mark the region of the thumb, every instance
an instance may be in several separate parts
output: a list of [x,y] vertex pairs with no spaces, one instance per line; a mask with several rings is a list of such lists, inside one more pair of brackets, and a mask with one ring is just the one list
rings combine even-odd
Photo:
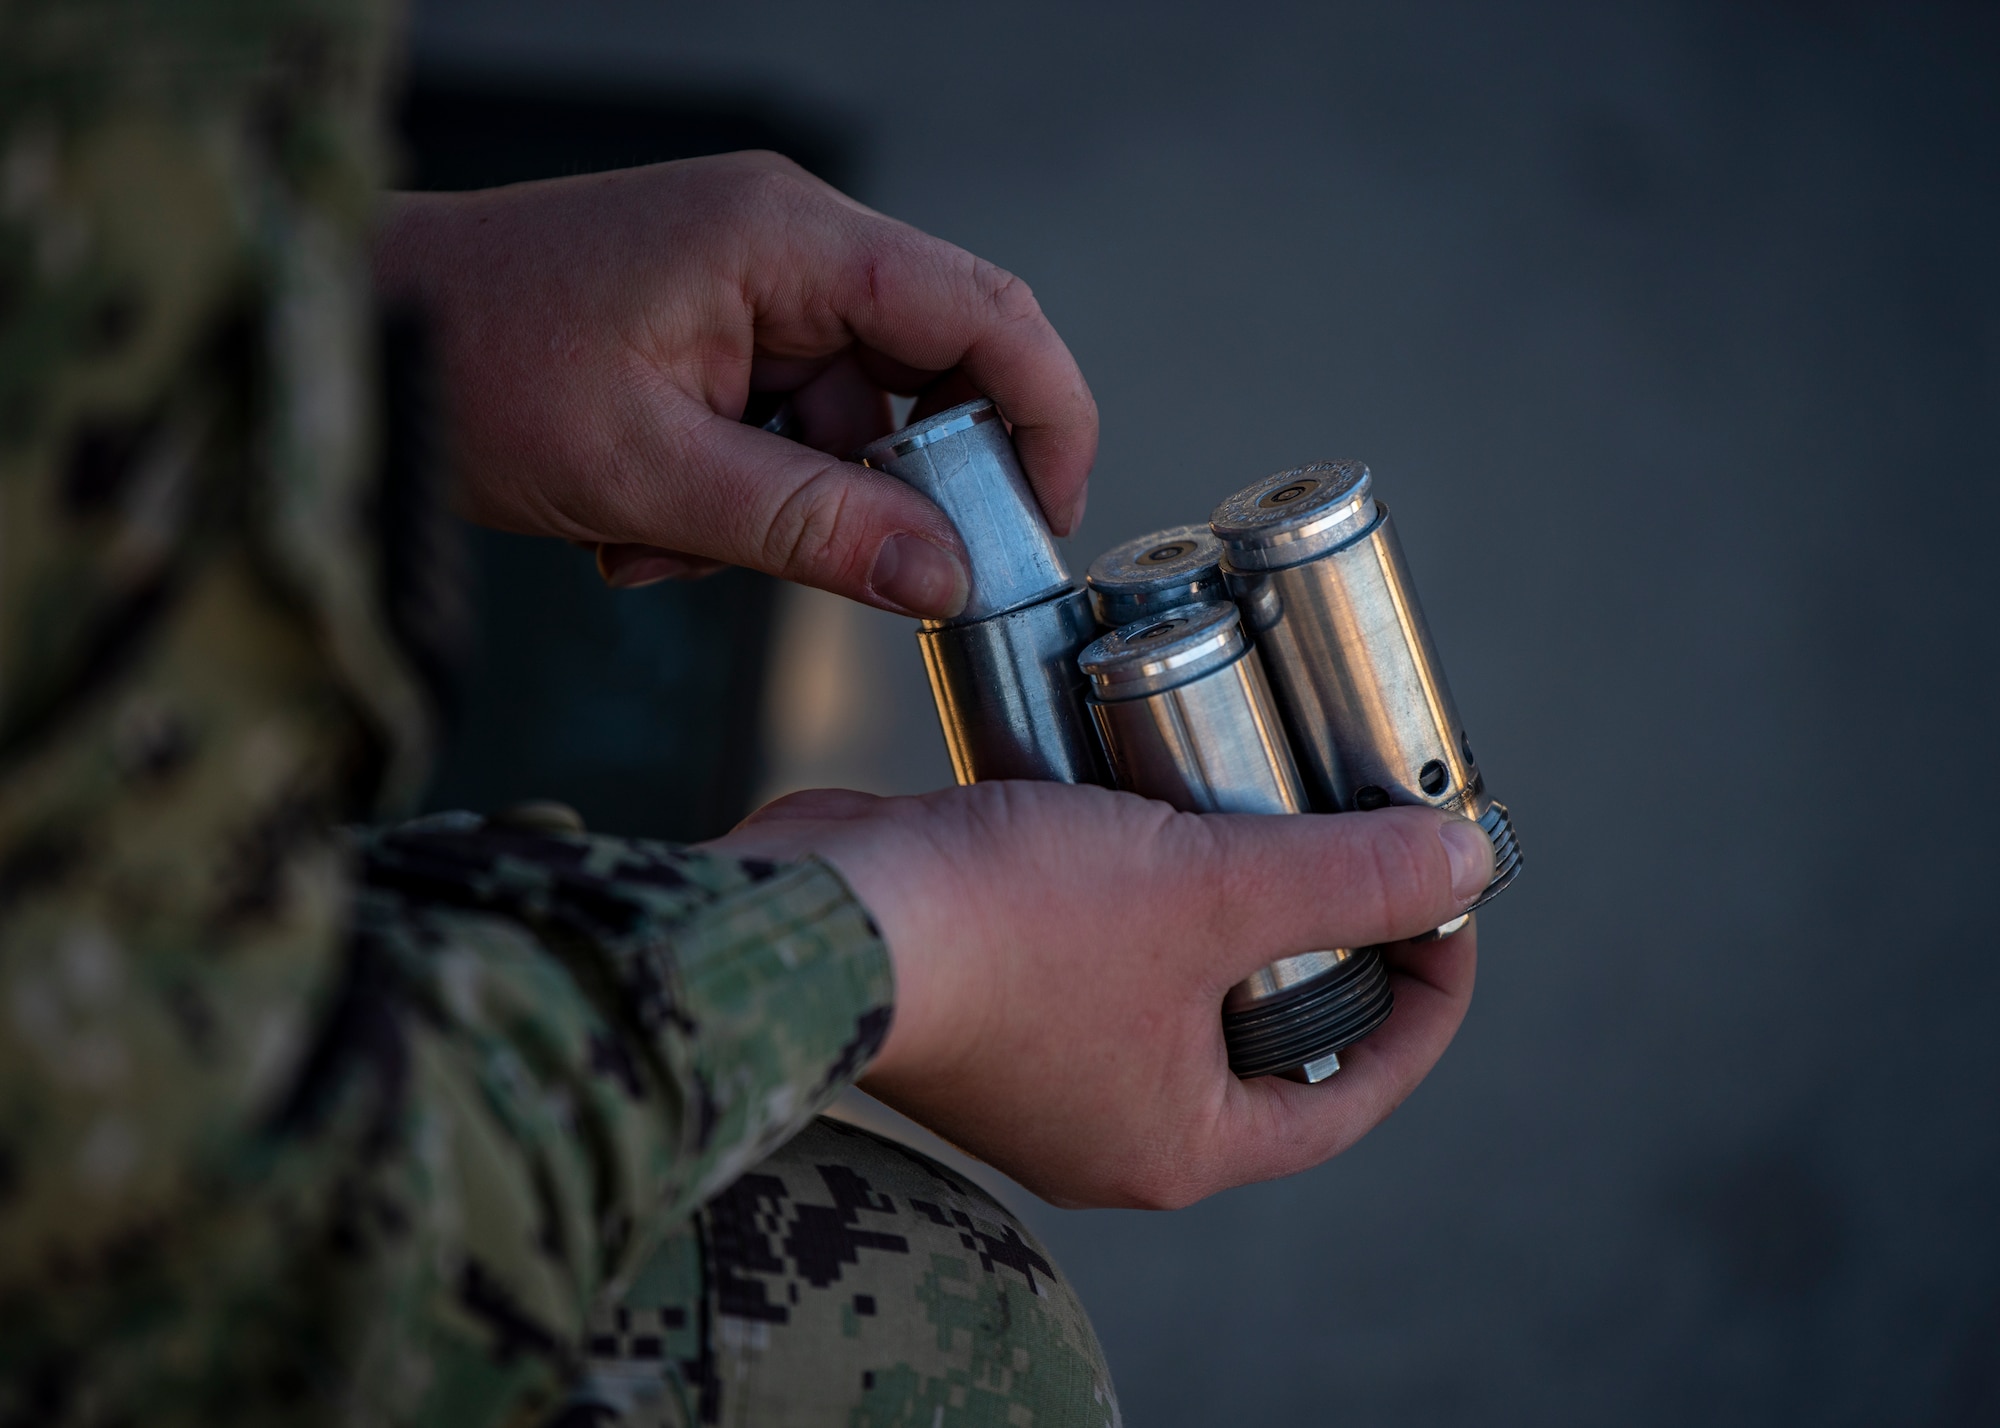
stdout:
[[698,423],[685,434],[678,483],[697,490],[724,493],[724,498],[680,502],[674,528],[677,548],[708,559],[749,567],[896,612],[945,619],[963,609],[970,587],[962,544],[947,517],[928,499],[894,478],[757,429],[718,417]]
[[1279,956],[1312,950],[1380,944],[1419,935],[1455,917],[1480,895],[1491,876],[1494,852],[1476,822],[1428,808],[1396,807],[1376,811],[1327,815],[1209,815],[1202,817],[1219,853],[1211,886],[1228,901],[1229,949],[1212,964],[1213,974],[1234,981]]

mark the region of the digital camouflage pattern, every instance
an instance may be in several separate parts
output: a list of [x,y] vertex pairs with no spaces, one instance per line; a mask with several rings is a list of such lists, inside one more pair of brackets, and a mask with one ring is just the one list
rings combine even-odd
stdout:
[[641,1272],[590,1320],[588,1371],[572,1397],[569,1422],[634,1428],[701,1423],[741,1425],[838,1423],[845,1428],[1071,1424],[1113,1428],[1119,1421],[1108,1375],[1082,1305],[1060,1281],[1040,1245],[988,1194],[923,1155],[854,1126],[822,1118],[718,1196],[650,1258]]
[[461,814],[343,838],[335,828],[406,806],[424,771],[431,727],[407,563],[415,502],[378,448],[366,257],[391,13],[371,0],[0,1],[0,1424],[586,1423],[1107,1424],[1117,1415],[1088,1322],[1034,1245],[992,1201],[906,1150],[812,1118],[864,1065],[888,1025],[890,965],[874,927],[830,868],[737,861],[654,843],[506,827]]

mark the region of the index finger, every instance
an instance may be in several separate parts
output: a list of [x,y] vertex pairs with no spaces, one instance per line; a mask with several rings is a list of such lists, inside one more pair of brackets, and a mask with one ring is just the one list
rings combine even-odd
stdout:
[[795,341],[805,351],[826,342],[820,323],[833,318],[860,343],[896,363],[921,372],[960,371],[1010,422],[1023,467],[1053,531],[1067,536],[1077,524],[1098,441],[1097,406],[1073,356],[1050,324],[1028,286],[1014,275],[955,246],[854,204],[821,209],[818,233],[786,228],[784,242],[811,247],[783,264],[756,264],[749,276],[770,285],[751,294],[758,316],[760,350],[782,355]]

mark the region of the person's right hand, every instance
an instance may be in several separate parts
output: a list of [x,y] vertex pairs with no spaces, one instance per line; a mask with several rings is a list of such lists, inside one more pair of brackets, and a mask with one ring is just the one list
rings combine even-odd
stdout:
[[840,871],[879,923],[896,966],[894,1023],[863,1087],[1058,1204],[1178,1207],[1229,1186],[1301,1171],[1341,1151],[1388,1115],[1435,1064],[1461,1021],[1472,990],[1476,938],[1471,926],[1446,941],[1388,948],[1396,1010],[1376,1033],[1341,1053],[1342,1071],[1311,1087],[1274,1077],[1243,1081],[1229,1073],[1219,1017],[1227,988],[1279,956],[1315,949],[1397,942],[1444,923],[1477,897],[1491,876],[1492,850],[1475,823],[1410,806],[1330,817],[1191,815],[1130,794],[1056,784],[1002,781],[902,799],[823,789],[774,802],[711,847],[739,856],[822,857]]
[[[916,395],[915,417],[985,394],[1009,421],[1027,476],[1055,533],[1068,534],[1080,519],[1099,429],[1095,404],[1076,364],[1024,282],[967,252],[865,208],[772,153],[743,153],[466,193],[401,195],[390,204],[377,247],[377,281],[384,298],[421,304],[440,357],[460,512],[485,525],[596,546],[606,580],[623,587],[740,564],[900,612],[942,618],[962,609],[970,586],[960,537],[942,511],[908,485],[841,458],[890,430],[889,392]],[[738,423],[752,394],[791,397],[803,431],[799,443]]]

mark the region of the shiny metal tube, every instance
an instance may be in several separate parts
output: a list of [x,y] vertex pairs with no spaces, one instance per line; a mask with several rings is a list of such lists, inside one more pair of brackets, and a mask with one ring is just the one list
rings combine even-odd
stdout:
[[1108,781],[1097,742],[1082,710],[1088,686],[1076,664],[1077,651],[1098,633],[1084,593],[1071,587],[1056,597],[968,624],[925,624],[917,638],[930,679],[954,773],[960,784],[1011,778],[1102,784]]
[[[1129,624],[1093,642],[1078,661],[1093,686],[1089,709],[1106,749],[1117,786],[1192,812],[1297,813],[1306,809],[1305,794],[1256,650],[1250,647],[1233,604],[1183,606],[1162,616]],[[1229,991],[1222,1015],[1232,1070],[1244,1077],[1276,1073],[1313,1083],[1339,1070],[1338,1051],[1376,1029],[1392,1010],[1392,996],[1378,950],[1367,948],[1312,951],[1278,959]]]
[[970,583],[967,605],[949,624],[966,624],[1043,599],[1069,588],[1072,580],[1027,482],[1000,413],[991,401],[979,400],[948,409],[872,443],[860,453],[865,464],[894,476],[928,496],[951,520],[967,550]]
[[[1373,497],[1371,474],[1360,462],[1338,461],[1284,471],[1247,487],[1217,508],[1210,526],[1223,545],[1226,578],[1266,666],[1314,805],[1325,810],[1371,809],[1394,803],[1431,805],[1477,820],[1494,842],[1497,871],[1475,907],[1498,895],[1520,872],[1520,851],[1506,807],[1489,798],[1433,644],[1386,506]],[[1447,936],[1462,919],[1438,930]]]
[[1190,525],[1161,530],[1118,545],[1092,561],[1085,578],[1094,611],[1100,624],[1108,630],[1185,606],[1230,599],[1221,570],[1222,546],[1206,525]]
[[922,621],[918,638],[956,777],[961,784],[1009,777],[1103,784],[1109,779],[1083,703],[1088,689],[1075,657],[1096,633],[1086,594],[1072,581],[1023,474],[1006,428],[992,402],[982,400],[951,408],[875,442],[860,453],[865,463],[908,483],[935,501],[958,529],[968,556],[970,591],[967,607],[950,621]]

